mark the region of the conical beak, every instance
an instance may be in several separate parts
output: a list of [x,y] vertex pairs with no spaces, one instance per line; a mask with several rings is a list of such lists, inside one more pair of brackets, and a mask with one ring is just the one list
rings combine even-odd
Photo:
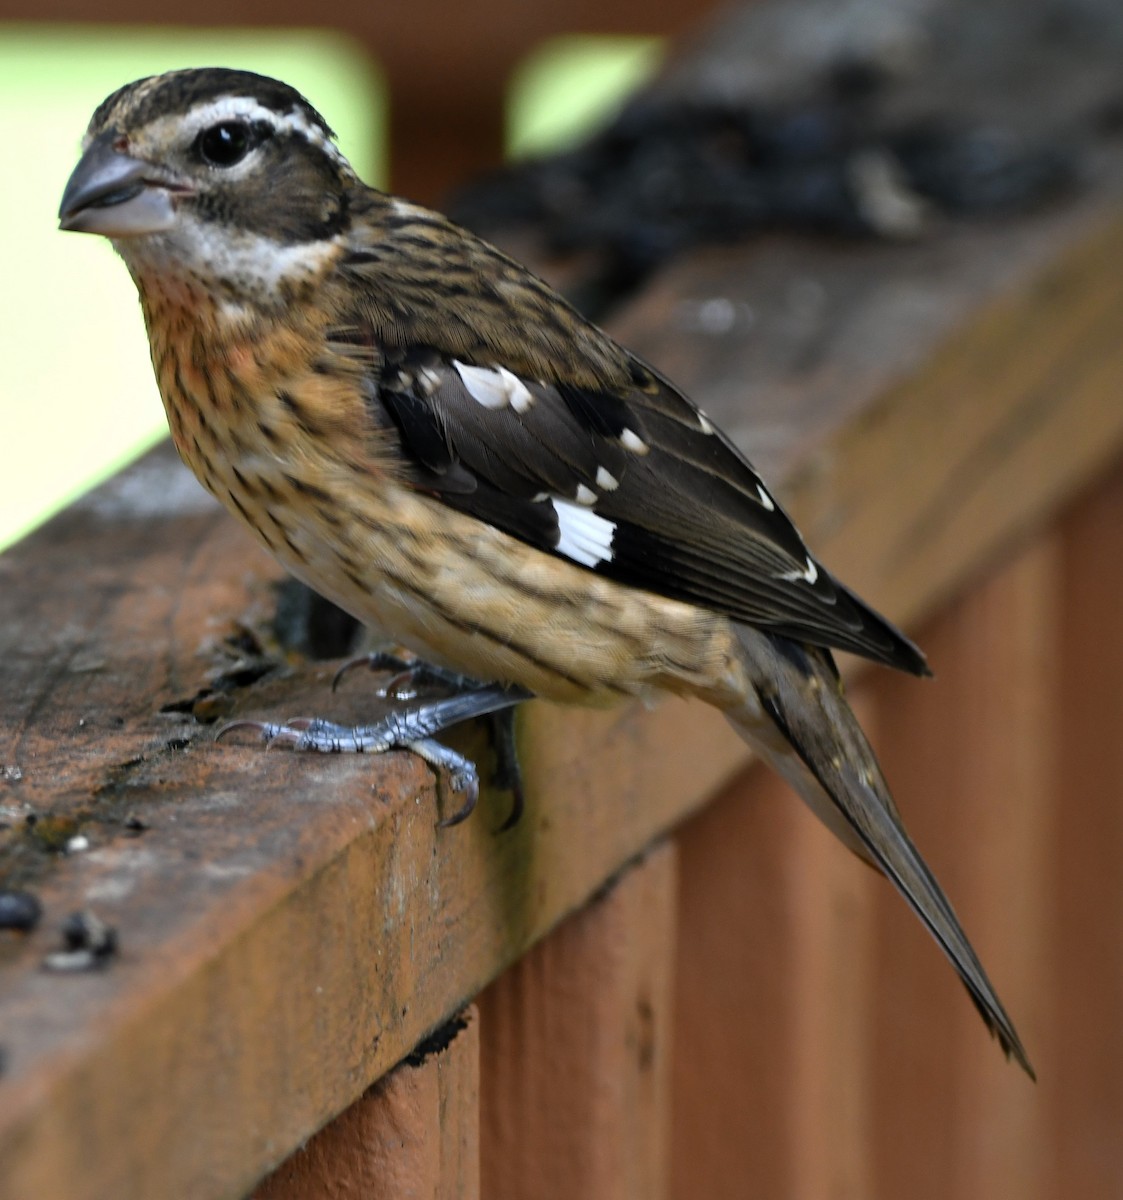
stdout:
[[114,138],[107,134],[94,140],[86,150],[66,185],[59,212],[60,229],[93,233],[113,238],[134,236],[159,232],[173,227],[175,216],[172,193],[180,189],[159,180],[153,167],[114,148]]

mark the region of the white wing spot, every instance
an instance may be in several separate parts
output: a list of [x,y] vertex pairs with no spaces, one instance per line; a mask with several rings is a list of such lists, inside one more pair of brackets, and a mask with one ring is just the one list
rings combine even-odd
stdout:
[[453,359],[452,363],[472,398],[488,409],[497,410],[510,406],[516,413],[521,414],[528,410],[533,402],[533,396],[524,383],[508,369],[502,367],[492,368],[475,367]]
[[638,455],[646,455],[650,449],[647,443],[642,440],[633,430],[625,428],[618,439],[622,447]]
[[774,511],[776,506],[774,502],[769,494],[762,485],[758,484],[757,489],[760,502],[767,511]]
[[441,383],[441,376],[429,366],[422,366],[418,373],[418,382],[421,389],[425,395],[430,396],[435,393]]
[[521,379],[505,368],[499,367],[498,371],[507,388],[510,405],[514,412],[521,415],[529,409],[533,402],[533,396]]
[[779,577],[784,580],[794,582],[802,580],[810,584],[815,584],[818,576],[818,569],[809,555],[806,560],[806,570],[795,570],[781,574]]
[[600,516],[589,509],[561,498],[556,497],[551,500],[557,516],[559,528],[558,552],[576,562],[589,567],[594,567],[599,563],[613,559],[612,541],[616,528],[615,523]]
[[576,490],[575,499],[578,504],[587,507],[595,505],[598,495],[584,484],[579,483]]
[[700,411],[696,413],[701,432],[708,435],[714,434],[715,428],[708,418]]
[[488,368],[481,368],[461,363],[455,359],[451,361],[471,397],[484,407],[490,409],[499,409],[507,407],[510,398],[505,382],[498,372]]
[[598,467],[595,479],[596,485],[604,491],[609,492],[616,490],[619,485],[619,481],[609,472],[603,467]]

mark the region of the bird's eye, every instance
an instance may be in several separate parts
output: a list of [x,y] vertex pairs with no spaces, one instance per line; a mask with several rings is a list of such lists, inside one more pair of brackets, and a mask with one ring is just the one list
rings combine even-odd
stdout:
[[250,126],[242,122],[225,122],[209,127],[201,132],[196,140],[196,148],[203,161],[211,166],[225,168],[233,166],[244,159],[255,143]]

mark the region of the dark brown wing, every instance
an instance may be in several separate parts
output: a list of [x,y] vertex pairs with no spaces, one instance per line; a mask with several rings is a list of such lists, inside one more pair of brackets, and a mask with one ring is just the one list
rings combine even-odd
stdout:
[[[742,453],[669,383],[585,321],[525,269],[432,214],[399,203],[414,280],[389,298],[377,264],[393,253],[393,235],[379,242],[377,263],[364,248],[349,267],[366,285],[365,310],[354,315],[355,325],[367,328],[380,348],[373,402],[396,429],[416,487],[546,552],[557,554],[621,583],[707,607],[747,624],[823,647],[848,650],[914,673],[927,673],[924,657],[912,643],[837,581],[811,556],[797,530]],[[455,253],[448,253],[448,237],[462,239]]]

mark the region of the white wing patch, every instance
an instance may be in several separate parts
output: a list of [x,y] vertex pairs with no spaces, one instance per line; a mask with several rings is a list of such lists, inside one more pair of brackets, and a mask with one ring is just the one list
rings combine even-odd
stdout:
[[597,486],[607,493],[616,490],[619,485],[619,480],[602,466],[597,469],[595,480]]
[[632,430],[626,427],[619,436],[619,442],[624,449],[641,456],[648,454],[650,447]]
[[533,402],[533,396],[522,380],[505,368],[499,367],[499,371],[507,383],[511,407],[518,415],[527,411]]
[[802,570],[795,570],[781,574],[778,578],[788,581],[794,582],[802,580],[810,584],[815,584],[818,576],[818,570],[816,565],[809,555],[806,559],[806,569]]
[[775,511],[775,504],[771,497],[762,485],[758,484],[757,489],[759,498],[762,505],[767,511]]
[[427,366],[422,366],[418,374],[418,383],[423,393],[428,397],[432,396],[437,390],[441,383],[441,376],[431,368]]
[[486,408],[496,410],[510,406],[518,414],[524,413],[532,404],[532,395],[524,383],[507,368],[480,368],[453,359],[452,364],[472,398]]
[[459,375],[470,396],[485,408],[496,409],[507,407],[509,400],[507,389],[498,373],[490,369],[476,367],[453,360],[452,364]]
[[556,548],[559,553],[584,566],[593,567],[602,562],[611,561],[613,557],[612,543],[616,528],[615,523],[602,517],[591,510],[561,498],[553,497],[551,502],[557,516],[559,528],[559,540]]

